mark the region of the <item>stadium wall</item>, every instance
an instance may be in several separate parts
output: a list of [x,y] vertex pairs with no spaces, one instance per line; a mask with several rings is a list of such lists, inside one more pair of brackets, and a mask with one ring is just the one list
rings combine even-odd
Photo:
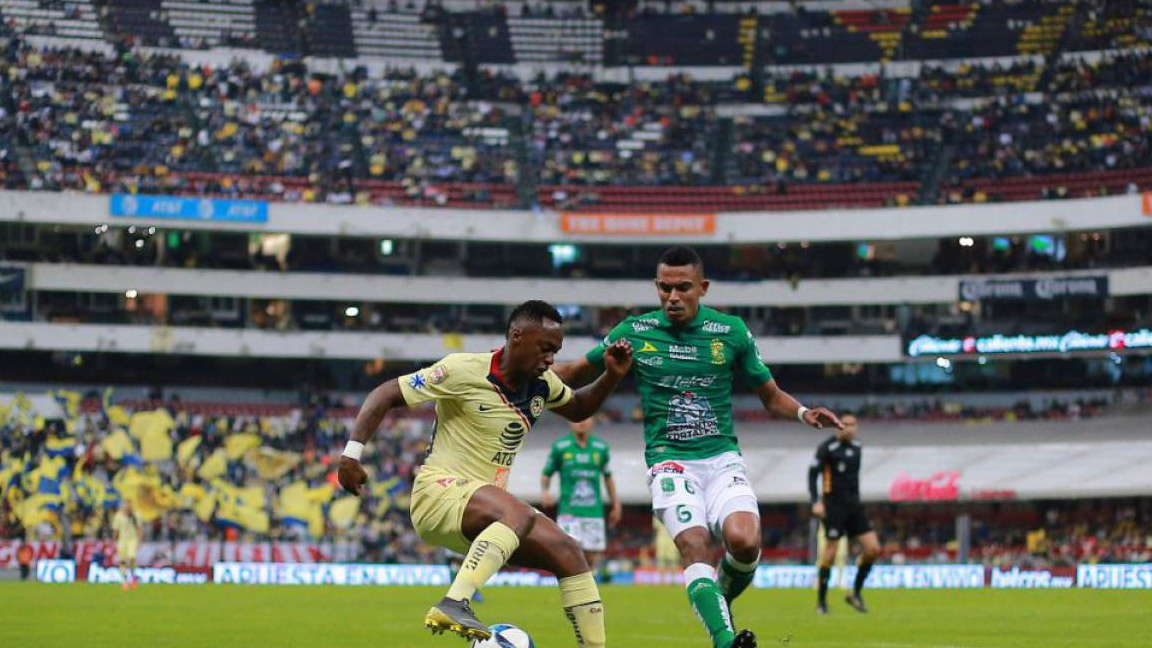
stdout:
[[[502,335],[292,332],[249,329],[82,324],[62,324],[0,321],[0,349],[119,353],[147,353],[243,357],[304,358],[431,361],[453,352],[495,349],[504,344]],[[787,337],[757,339],[762,353],[773,359],[773,364],[815,364],[837,362],[877,363],[902,361],[900,336],[885,336]],[[566,341],[560,360],[573,359],[585,353],[600,340],[594,338],[570,336]]]
[[[1136,195],[1074,200],[908,208],[770,212],[724,212],[713,214],[655,214],[685,221],[642,225],[653,214],[580,214],[576,226],[561,213],[540,211],[431,209],[410,207],[372,207],[269,203],[267,222],[236,223],[212,219],[172,220],[156,217],[111,217],[110,196],[9,191],[0,193],[0,221],[57,224],[99,225],[113,220],[124,225],[154,225],[167,223],[176,228],[268,232],[303,234],[455,240],[537,242],[574,241],[631,243],[669,241],[704,243],[756,243],[883,240],[1104,229],[1152,225],[1152,198]],[[589,216],[604,221],[596,228],[587,227]]]
[[[275,299],[373,301],[382,298],[394,303],[433,304],[518,304],[528,296],[564,305],[605,306],[656,303],[651,280],[542,279],[512,279],[429,276],[402,277],[385,275],[294,272],[290,273],[55,263],[25,264],[27,290],[120,293],[130,290],[147,293]],[[1048,280],[1082,277],[1106,277],[1109,296],[1152,294],[1152,266],[1105,271],[1093,270],[1072,272],[999,275],[948,275],[883,278],[810,279],[798,281],[715,282],[708,292],[708,304],[717,307],[748,306],[790,307],[865,304],[917,304],[950,303],[960,300],[962,282],[1035,279]]]

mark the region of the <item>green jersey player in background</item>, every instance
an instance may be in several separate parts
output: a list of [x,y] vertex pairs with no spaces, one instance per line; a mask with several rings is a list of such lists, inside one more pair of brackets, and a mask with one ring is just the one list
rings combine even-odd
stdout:
[[552,475],[560,472],[560,493],[556,520],[560,528],[578,542],[584,551],[587,560],[594,573],[598,573],[600,555],[606,550],[606,527],[600,482],[603,478],[609,502],[608,526],[615,527],[619,522],[622,511],[609,465],[610,449],[605,441],[590,434],[594,421],[588,419],[570,424],[572,433],[553,442],[541,476],[541,502],[543,508],[550,509],[553,505],[550,489]]
[[[756,645],[755,634],[746,629],[737,633],[731,619],[731,602],[751,584],[759,560],[762,541],[757,499],[750,485],[733,427],[732,394],[735,379],[743,381],[759,398],[767,412],[817,428],[843,426],[827,408],[806,408],[779,387],[762,361],[753,336],[742,319],[699,304],[709,287],[699,255],[690,248],[679,246],[666,250],[658,263],[655,282],[661,309],[626,318],[610,332],[606,339],[583,358],[555,369],[567,384],[584,384],[601,373],[605,348],[618,339],[630,340],[644,417],[645,454],[653,511],[669,530],[680,554],[689,601],[710,634],[714,648],[750,648]],[[712,566],[712,537],[721,540],[726,550],[718,571]]]

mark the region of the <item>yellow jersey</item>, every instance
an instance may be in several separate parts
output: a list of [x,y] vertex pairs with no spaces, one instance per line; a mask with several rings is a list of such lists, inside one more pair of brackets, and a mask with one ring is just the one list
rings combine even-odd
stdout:
[[573,391],[550,370],[513,392],[506,384],[498,366],[503,349],[495,352],[450,354],[433,365],[398,379],[402,395],[409,406],[435,400],[436,418],[431,445],[424,465],[426,469],[481,481],[505,488],[511,468],[529,430],[546,409],[560,408],[572,399]]
[[130,516],[122,511],[118,511],[114,516],[112,520],[112,528],[117,532],[117,541],[121,544],[133,544],[139,542],[139,524],[137,518],[133,515]]

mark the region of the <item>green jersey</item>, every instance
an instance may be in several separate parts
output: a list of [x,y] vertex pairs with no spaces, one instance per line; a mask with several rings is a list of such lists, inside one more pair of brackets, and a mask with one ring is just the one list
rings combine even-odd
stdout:
[[646,461],[649,466],[664,460],[708,458],[729,451],[739,451],[732,420],[732,398],[733,378],[738,375],[750,386],[759,386],[772,379],[771,372],[763,363],[751,332],[741,318],[702,306],[697,316],[685,325],[673,326],[661,309],[626,318],[610,332],[603,342],[587,353],[587,361],[602,367],[606,346],[620,339],[629,339],[634,355],[633,371],[637,376],[644,418]]
[[609,445],[600,439],[590,435],[584,447],[579,444],[574,435],[570,434],[553,443],[542,473],[550,478],[555,472],[560,472],[560,497],[558,505],[558,515],[603,518],[604,513],[601,495],[601,478],[611,476],[609,465],[610,454]]

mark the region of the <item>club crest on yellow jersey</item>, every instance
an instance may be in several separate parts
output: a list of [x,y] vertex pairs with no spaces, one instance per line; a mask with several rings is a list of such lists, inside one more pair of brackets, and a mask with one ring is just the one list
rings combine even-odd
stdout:
[[442,384],[448,377],[448,370],[444,365],[438,364],[433,367],[429,370],[427,378],[428,383],[434,385]]

